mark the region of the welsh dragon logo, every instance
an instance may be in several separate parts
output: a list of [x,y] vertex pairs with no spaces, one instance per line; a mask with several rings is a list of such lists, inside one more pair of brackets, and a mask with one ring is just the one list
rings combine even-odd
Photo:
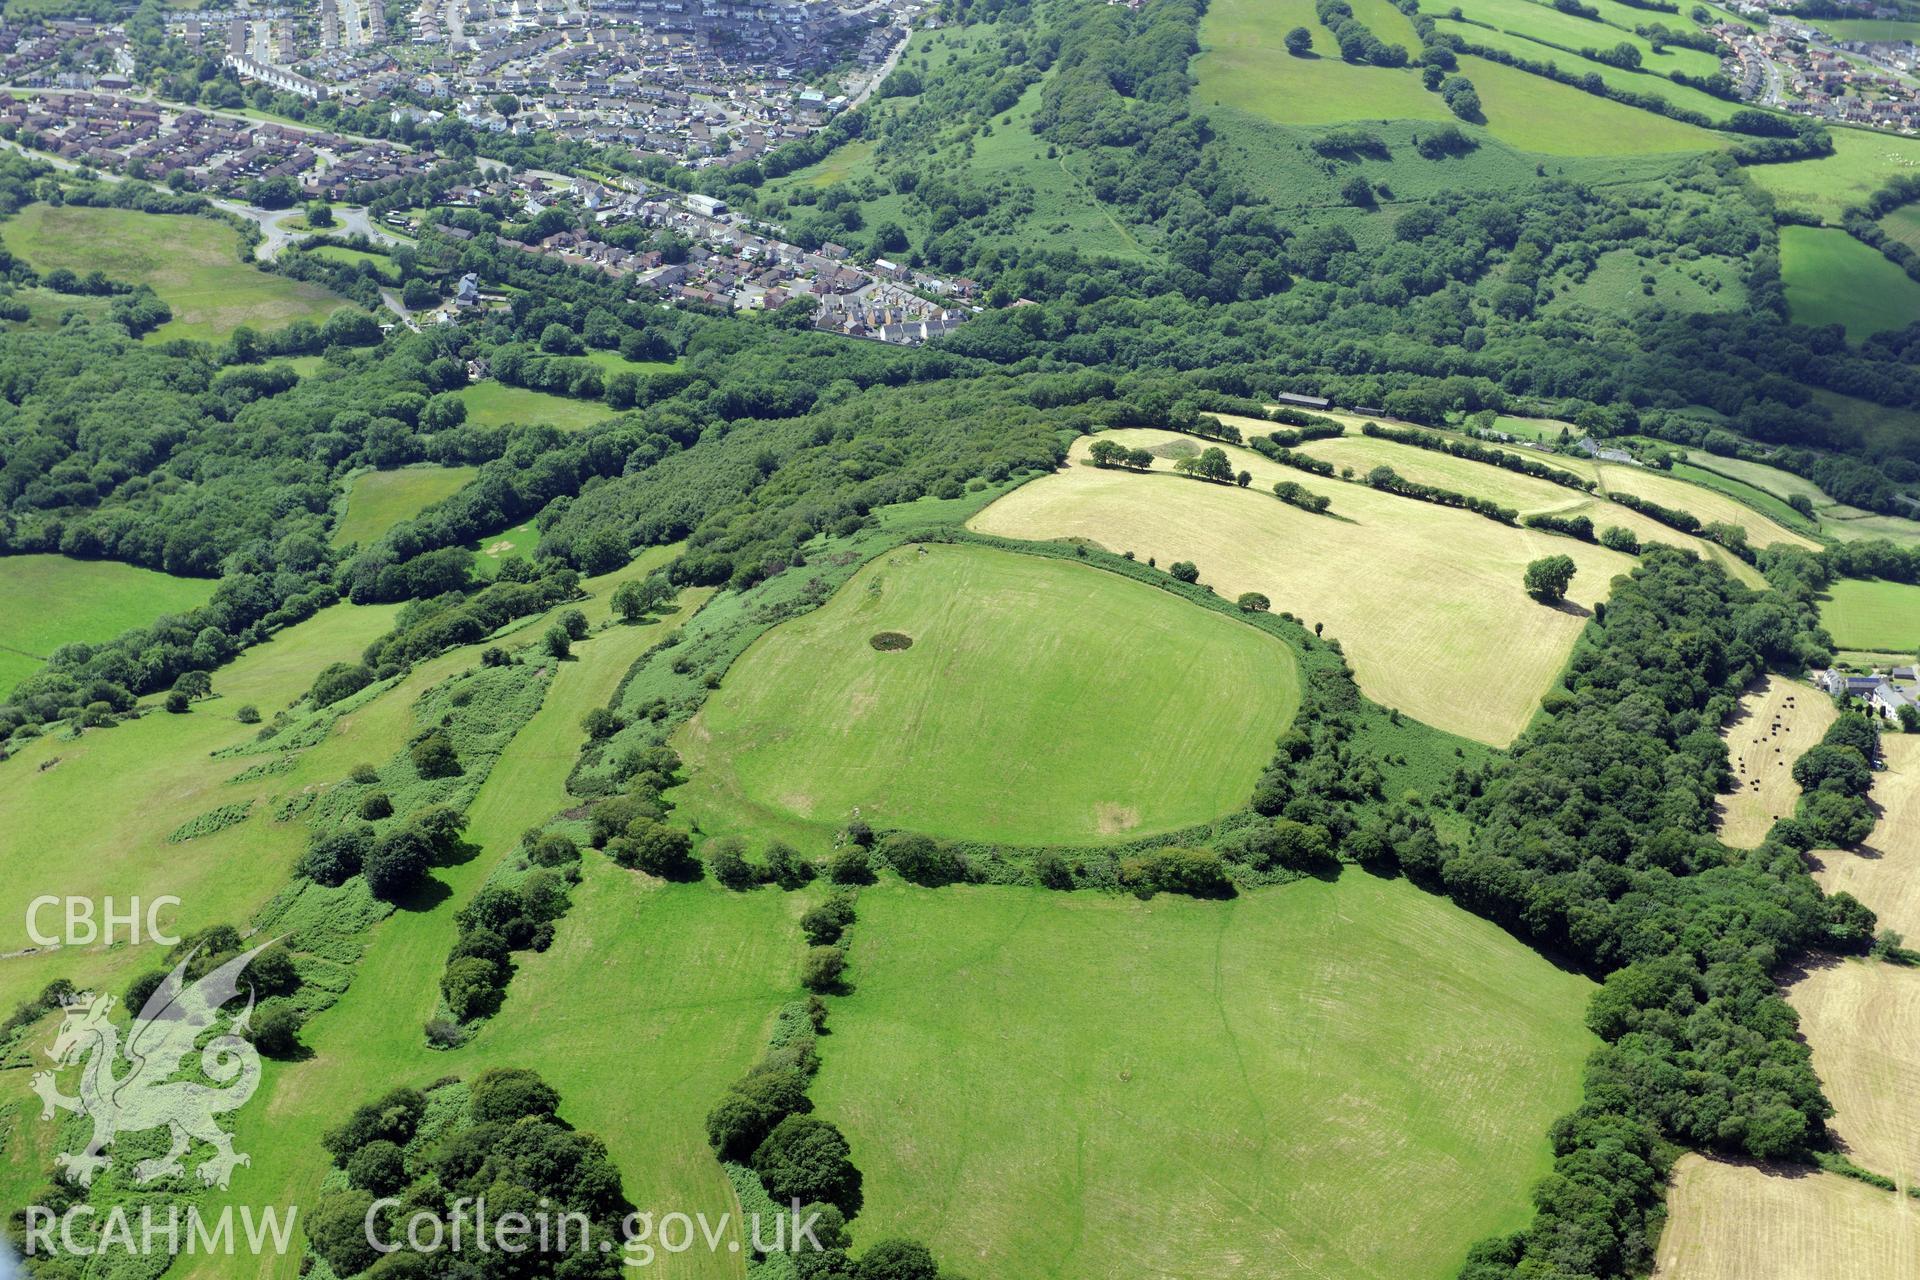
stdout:
[[[246,1006],[225,1031],[200,1044],[201,1038],[214,1028],[220,1009],[238,994],[242,969],[271,942],[234,958],[189,985],[186,975],[193,953],[171,971],[127,1027],[123,1054],[119,1030],[107,1017],[115,1001],[111,995],[83,995],[70,1005],[48,1054],[57,1066],[34,1075],[31,1086],[43,1101],[42,1119],[52,1119],[57,1108],[92,1118],[92,1137],[79,1152],[61,1152],[54,1161],[66,1178],[84,1187],[113,1162],[105,1150],[119,1136],[166,1126],[172,1133],[167,1154],[137,1162],[132,1173],[139,1185],[185,1172],[182,1161],[196,1140],[214,1148],[197,1170],[201,1182],[226,1188],[235,1166],[250,1164],[250,1157],[234,1150],[232,1137],[216,1125],[214,1115],[240,1108],[256,1090],[261,1072],[258,1050],[245,1038],[254,1003],[250,985]],[[80,1065],[78,1096],[60,1094],[54,1072]],[[190,1055],[197,1055],[198,1073],[214,1083],[177,1078]]]

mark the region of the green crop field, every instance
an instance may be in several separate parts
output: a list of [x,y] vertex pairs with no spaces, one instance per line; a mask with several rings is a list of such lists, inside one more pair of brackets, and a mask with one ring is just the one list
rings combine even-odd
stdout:
[[1920,586],[1876,580],[1838,579],[1831,584],[1821,608],[1821,621],[1839,645],[1851,648],[1912,654],[1920,651]]
[[[675,799],[703,831],[719,831],[763,813],[772,822],[800,820],[831,832],[857,812],[871,825],[1022,844],[1079,842],[1164,831],[1212,818],[1243,802],[1299,702],[1292,651],[1271,637],[1139,583],[1086,567],[986,548],[896,549],[863,568],[826,606],[767,634],[736,661],[723,685],[676,739],[693,776]],[[911,648],[882,652],[869,641],[886,632],[911,637]]]
[[0,622],[0,697],[41,666],[52,651],[67,643],[106,641],[131,628],[146,625],[162,614],[184,612],[209,601],[216,584],[209,580],[178,577],[113,561],[79,560],[52,554],[0,556]]
[[456,393],[467,406],[467,421],[477,426],[528,425],[549,425],[565,430],[575,430],[606,419],[617,412],[601,401],[575,399],[489,380],[467,386]]
[[334,534],[335,545],[368,544],[387,530],[464,487],[479,471],[473,467],[416,466],[394,470],[364,473],[352,479],[347,492],[345,509]]
[[1336,882],[1305,881],[1216,904],[976,887],[929,892],[888,886],[863,892],[853,948],[854,994],[832,1001],[830,1041],[816,1092],[821,1111],[845,1128],[866,1182],[860,1241],[907,1233],[927,1240],[942,1261],[973,1274],[1033,1277],[1206,1276],[1452,1277],[1473,1240],[1525,1225],[1530,1186],[1550,1165],[1543,1127],[1574,1104],[1582,1059],[1596,1043],[1580,1022],[1590,982],[1549,965],[1501,930],[1407,886],[1349,871]]
[[98,269],[116,281],[149,285],[173,311],[173,319],[150,335],[151,341],[185,338],[219,341],[241,323],[263,330],[282,327],[296,320],[322,321],[334,311],[352,304],[320,286],[265,272],[237,257],[238,235],[231,227],[212,219],[183,215],[157,215],[128,210],[35,203],[0,225],[6,247],[42,272],[63,266],[81,274]]
[[1781,273],[1794,321],[1811,325],[1841,324],[1850,338],[1857,341],[1876,332],[1903,328],[1920,319],[1920,285],[1884,256],[1838,229],[1789,226],[1781,228]]

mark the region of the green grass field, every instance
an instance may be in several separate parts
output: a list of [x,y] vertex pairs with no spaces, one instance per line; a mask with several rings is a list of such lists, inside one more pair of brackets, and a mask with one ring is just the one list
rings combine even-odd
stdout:
[[389,285],[399,285],[400,273],[388,255],[341,245],[327,244],[304,251],[314,257],[333,262],[354,265],[366,264],[371,266],[382,282]]
[[669,372],[679,368],[680,361],[634,361],[626,359],[617,350],[589,349],[582,357],[597,366],[607,375],[623,372],[630,372],[643,376]]
[[1820,18],[1811,20],[1813,25],[1839,39],[1853,41],[1920,42],[1920,22],[1882,19],[1839,19]]
[[213,219],[179,215],[157,215],[128,210],[35,203],[0,225],[0,236],[11,251],[42,271],[64,266],[81,274],[98,269],[114,280],[149,285],[172,309],[174,318],[148,336],[154,341],[187,338],[218,341],[242,323],[266,331],[303,319],[318,322],[350,302],[319,286],[268,273],[237,257],[238,233]]
[[1831,224],[1838,224],[1845,210],[1862,202],[1893,177],[1911,173],[1920,162],[1920,138],[1835,126],[1830,130],[1836,148],[1833,155],[1817,159],[1748,167],[1746,174],[1762,188],[1774,194],[1783,206],[1816,214]]
[[[1480,516],[1286,468],[1246,449],[1228,448],[1232,464],[1254,476],[1250,491],[1188,480],[1161,469],[1157,475],[1126,474],[1087,465],[1085,438],[1075,444],[1069,469],[1031,481],[997,501],[969,523],[985,532],[1031,540],[1081,538],[1164,565],[1187,559],[1199,566],[1201,580],[1229,599],[1252,589],[1341,642],[1361,690],[1438,729],[1502,747],[1524,728],[1562,666],[1593,602],[1607,597],[1613,577],[1632,568],[1631,558],[1594,545],[1504,525]],[[1574,558],[1579,568],[1564,608],[1546,608],[1527,599],[1520,580],[1530,560],[1561,552]],[[1332,499],[1331,515],[1311,515],[1272,497],[1271,485],[1285,478]],[[1164,431],[1131,429],[1109,433],[1118,442],[1147,448],[1177,438]]]
[[1554,155],[1630,155],[1707,150],[1725,145],[1722,135],[1587,93],[1578,89],[1498,63],[1469,57],[1460,59],[1461,72],[1470,78],[1480,94],[1492,134],[1522,150]]
[[[1194,62],[1196,104],[1236,110],[1286,126],[1405,119],[1451,122],[1455,118],[1438,96],[1424,89],[1416,70],[1354,66],[1341,61],[1330,35],[1318,22],[1310,0],[1222,0],[1210,7],[1201,27],[1202,55]],[[1721,145],[1714,134],[1489,61],[1468,57],[1460,65],[1479,90],[1491,135],[1521,150],[1564,156],[1649,154],[1704,149]],[[1403,15],[1384,4],[1361,16],[1382,39],[1418,48],[1418,41]],[[1297,24],[1314,34],[1314,57],[1293,57],[1282,46],[1283,33]]]
[[1578,304],[1614,314],[1656,306],[1683,311],[1735,311],[1747,305],[1740,263],[1718,256],[1667,262],[1644,259],[1623,248],[1603,253],[1585,279],[1560,285],[1547,308],[1554,311]]
[[1810,534],[1817,531],[1817,523],[1803,516],[1774,494],[1744,481],[1712,470],[1683,463],[1673,465],[1667,474],[1721,493],[1767,515],[1783,527]]
[[[413,681],[359,709],[330,739],[304,754],[292,772],[236,783],[248,761],[213,757],[211,752],[249,740],[256,729],[236,722],[234,713],[241,705],[254,704],[267,719],[304,695],[318,670],[334,661],[350,661],[390,626],[399,606],[355,606],[342,603],[284,631],[212,673],[215,696],[180,716],[154,710],[136,721],[87,732],[75,742],[49,735],[27,745],[10,764],[0,798],[0,931],[0,1005],[9,1008],[57,975],[85,985],[140,971],[153,957],[147,949],[64,950],[25,956],[8,954],[30,945],[23,926],[27,902],[52,890],[91,898],[172,895],[181,898],[180,933],[218,923],[241,923],[283,884],[305,838],[299,824],[273,823],[267,815],[273,801],[306,787],[330,785],[360,761],[384,759],[405,744],[411,693],[427,686]],[[167,835],[194,817],[227,804],[251,804],[249,820],[189,842],[170,845]],[[50,887],[43,876],[48,849],[61,852],[59,883]],[[423,663],[423,681],[446,671]]]
[[1780,232],[1781,272],[1793,320],[1810,325],[1842,324],[1850,339],[1857,341],[1877,332],[1903,328],[1920,319],[1920,285],[1881,254],[1837,229],[1786,226]]
[[69,642],[103,643],[130,628],[147,624],[162,614],[184,612],[209,601],[216,583],[210,580],[185,578],[111,561],[79,560],[52,554],[0,556],[0,599],[10,603],[0,610],[0,698],[42,665],[52,651]]
[[[1718,71],[1718,60],[1710,53],[1671,45],[1657,52],[1650,41],[1635,32],[1648,23],[1643,12],[1627,10],[1631,17],[1602,15],[1600,22],[1564,12],[1534,0],[1462,0],[1458,7],[1469,22],[1457,29],[1470,42],[1510,47],[1487,36],[1486,28],[1472,25],[1480,22],[1529,41],[1532,50],[1515,47],[1513,51],[1536,61],[1554,61],[1566,68],[1578,67],[1584,73],[1588,63],[1603,74],[1610,67],[1580,57],[1578,51],[1586,48],[1608,49],[1623,43],[1638,49],[1649,74],[1631,77],[1641,92],[1661,92],[1661,78],[1673,70],[1704,77]],[[1667,82],[1670,87],[1698,94]]]
[[1878,580],[1838,579],[1831,584],[1821,608],[1821,621],[1839,645],[1849,648],[1912,654],[1920,651],[1920,586]]
[[815,1095],[820,1113],[845,1128],[866,1182],[857,1244],[904,1233],[927,1240],[943,1266],[973,1274],[1052,1278],[1225,1276],[1452,1277],[1475,1239],[1525,1226],[1530,1185],[1549,1168],[1545,1126],[1576,1103],[1581,1060],[1596,1043],[1580,1022],[1591,983],[1553,967],[1496,927],[1402,883],[1381,881],[1349,869],[1335,884],[1309,880],[1218,904],[974,887],[933,892],[889,885],[863,892],[853,936],[852,995],[834,1000]]
[[530,559],[539,541],[539,530],[532,520],[503,532],[482,539],[476,544],[475,555],[476,571],[482,576],[490,579],[496,575],[502,560],[514,557]]
[[[1700,112],[1713,121],[1728,119],[1739,106],[1666,78],[1665,72],[1677,69],[1693,74],[1710,74],[1716,67],[1711,57],[1669,46],[1669,52],[1684,52],[1695,58],[1706,58],[1710,70],[1703,72],[1688,67],[1686,63],[1651,55],[1649,43],[1630,33],[1571,18],[1567,20],[1586,29],[1568,34],[1586,41],[1579,48],[1599,46],[1609,48],[1623,42],[1641,49],[1644,66],[1656,69],[1639,73],[1580,56],[1577,52],[1542,42],[1543,37],[1533,37],[1507,30],[1491,30],[1473,23],[1443,18],[1438,23],[1440,32],[1457,36],[1469,43],[1499,50],[1531,62],[1548,63],[1583,76],[1594,74],[1610,88],[1661,97],[1674,106]],[[1519,8],[1557,15],[1558,11],[1523,0],[1512,0]]]
[[1890,211],[1879,220],[1879,226],[1890,236],[1911,248],[1920,250],[1920,205],[1905,205]]
[[[767,1017],[792,991],[797,946],[781,915],[800,909],[797,899],[769,894],[744,899],[707,887],[665,891],[603,863],[594,866],[550,954],[530,960],[527,987],[511,987],[506,1004],[480,1038],[454,1054],[429,1051],[420,1030],[439,1000],[436,981],[457,932],[454,917],[525,831],[571,803],[564,784],[581,744],[580,717],[608,700],[632,661],[706,597],[704,590],[687,593],[678,612],[645,626],[607,625],[611,588],[664,562],[676,549],[659,547],[618,572],[583,583],[593,598],[582,606],[598,630],[553,671],[542,706],[507,746],[468,810],[467,840],[481,849],[474,859],[434,871],[445,892],[428,909],[398,912],[376,927],[346,995],[310,1023],[303,1037],[314,1053],[305,1061],[269,1064],[259,1092],[238,1116],[236,1144],[253,1155],[253,1165],[234,1179],[231,1203],[309,1205],[327,1162],[318,1138],[340,1118],[343,1081],[364,1081],[368,1095],[399,1081],[423,1084],[449,1072],[470,1074],[490,1065],[534,1066],[569,1095],[568,1119],[607,1138],[633,1194],[711,1207],[719,1174],[696,1128],[715,1094],[757,1054]],[[196,1259],[191,1276],[295,1276],[297,1257]],[[417,680],[435,681],[474,662],[477,646],[448,653],[373,704],[410,712],[413,699],[401,693]],[[678,1111],[663,1100],[644,1117],[623,1110],[638,1083],[631,1071],[608,1075],[605,1064],[615,1056],[639,1069],[652,1096],[679,1100]],[[691,1126],[703,1163],[671,1151],[662,1134],[683,1135]],[[700,1052],[716,1060],[714,1080],[694,1060]],[[675,1181],[682,1166],[703,1175],[689,1185]],[[719,1034],[730,1018],[741,1022],[729,1041]],[[520,633],[535,638],[545,620],[535,620]],[[630,945],[603,947],[615,935],[629,937]],[[723,938],[730,954],[714,954]],[[698,1007],[682,1008],[679,993]]]
[[529,425],[550,425],[565,430],[576,430],[613,416],[616,411],[601,401],[578,400],[489,380],[467,386],[457,393],[467,406],[468,422],[476,426]]
[[1696,469],[1710,470],[1738,480],[1782,499],[1805,495],[1817,507],[1832,504],[1833,500],[1813,481],[1776,467],[1718,455],[1701,450],[1690,450],[1687,456]]
[[[1425,90],[1416,75],[1397,70],[1349,65],[1340,59],[1330,34],[1318,23],[1311,0],[1220,0],[1210,6],[1201,26],[1202,53],[1194,63],[1196,105],[1233,108],[1277,123],[1299,125],[1330,124],[1363,120],[1412,119],[1443,121],[1453,118],[1438,96]],[[1285,31],[1303,25],[1313,34],[1313,57],[1295,58],[1281,44]],[[1412,40],[1376,31],[1383,39]]]
[[[717,834],[762,815],[773,824],[798,820],[831,833],[857,812],[869,825],[1020,844],[1071,843],[1165,831],[1212,818],[1242,803],[1298,705],[1297,671],[1291,651],[1274,638],[1139,583],[1083,566],[980,547],[897,548],[864,567],[825,606],[771,631],[737,659],[721,687],[676,738],[693,778],[674,798],[703,831]],[[882,653],[869,641],[883,631],[911,636],[912,648]]]
[[392,527],[463,488],[478,472],[478,468],[462,467],[417,466],[362,474],[350,480],[344,512],[334,533],[334,545],[368,544]]

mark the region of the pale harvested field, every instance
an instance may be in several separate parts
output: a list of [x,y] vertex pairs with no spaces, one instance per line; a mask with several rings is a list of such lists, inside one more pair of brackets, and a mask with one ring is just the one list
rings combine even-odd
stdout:
[[[1227,598],[1252,590],[1339,639],[1363,689],[1375,699],[1440,728],[1495,745],[1507,744],[1524,728],[1558,674],[1593,602],[1606,596],[1613,578],[1632,569],[1632,558],[1573,540],[1505,526],[1471,513],[1403,498],[1280,466],[1246,449],[1228,449],[1234,466],[1255,476],[1251,492],[1162,473],[1147,475],[1095,468],[1083,461],[1090,439],[1075,442],[1071,467],[1013,490],[970,522],[982,532],[1033,540],[1080,538],[1166,566],[1181,558],[1198,564],[1202,581]],[[1563,552],[1579,565],[1567,608],[1551,608],[1531,601],[1521,587],[1524,566],[1532,559]],[[1270,487],[1277,479],[1292,479],[1334,500],[1331,515],[1312,515],[1274,499]],[[1119,443],[1150,448],[1184,438],[1163,430],[1129,429],[1108,434]]]
[[1741,526],[1746,530],[1749,543],[1756,548],[1780,542],[1811,550],[1820,550],[1820,543],[1792,531],[1736,499],[1716,491],[1643,468],[1604,462],[1598,468],[1600,482],[1604,491],[1626,493],[1688,512],[1708,523],[1723,522]]
[[1786,987],[1787,998],[1801,1016],[1801,1030],[1813,1052],[1813,1065],[1836,1112],[1830,1123],[1853,1161],[1906,1187],[1920,1181],[1920,1092],[1913,1088],[1913,1065],[1920,1060],[1920,970],[1869,959],[1823,962]]
[[1855,851],[1818,851],[1813,854],[1815,878],[1826,892],[1848,891],[1876,912],[1882,926],[1904,933],[1909,945],[1920,944],[1920,736],[1891,733],[1882,736],[1882,751],[1888,767],[1875,775],[1871,798],[1881,815],[1868,841]]
[[1718,835],[1730,848],[1755,849],[1778,818],[1790,815],[1801,791],[1791,776],[1791,764],[1818,741],[1838,716],[1830,698],[1809,686],[1771,674],[1742,697],[1737,713],[1722,730],[1736,779],[1733,790],[1718,804]]
[[1835,1175],[1795,1170],[1783,1177],[1752,1166],[1719,1162],[1688,1153],[1675,1165],[1668,1203],[1669,1219],[1659,1247],[1654,1275],[1659,1280],[1920,1280],[1920,1201]]
[[[1360,478],[1376,465],[1387,464],[1406,479],[1491,500],[1519,511],[1522,516],[1549,513],[1566,518],[1586,516],[1598,531],[1616,525],[1629,529],[1644,544],[1657,542],[1690,550],[1716,563],[1749,586],[1764,587],[1763,575],[1718,545],[1685,534],[1606,499],[1517,472],[1431,450],[1360,435],[1350,435],[1342,438],[1304,443],[1299,450],[1324,458],[1342,468],[1351,466]],[[1561,465],[1564,460],[1506,451],[1581,475],[1579,470]]]

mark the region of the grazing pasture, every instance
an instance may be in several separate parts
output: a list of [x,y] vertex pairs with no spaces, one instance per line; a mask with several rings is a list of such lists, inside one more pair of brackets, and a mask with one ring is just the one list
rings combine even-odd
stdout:
[[149,335],[149,341],[189,338],[218,342],[242,323],[261,330],[279,328],[300,319],[318,322],[350,303],[320,286],[265,272],[238,256],[239,239],[234,229],[216,220],[196,216],[148,214],[131,210],[32,203],[0,226],[7,248],[43,272],[62,266],[83,275],[97,269],[116,281],[148,285],[173,310],[173,319]]
[[[736,660],[723,684],[675,738],[692,780],[673,795],[681,811],[706,833],[724,833],[740,825],[799,823],[830,834],[857,814],[871,825],[1018,844],[1077,843],[1170,830],[1213,818],[1243,803],[1300,701],[1292,650],[1271,636],[1144,584],[1082,565],[973,546],[907,546],[888,552],[862,568],[828,603],[767,633]],[[906,636],[908,647],[878,643],[887,632]]]
[[1803,1165],[1769,1171],[1752,1165],[1711,1160],[1689,1152],[1675,1164],[1668,1202],[1668,1221],[1657,1252],[1655,1280],[1866,1280],[1920,1280],[1920,1200],[1887,1192],[1833,1173],[1809,1173]]
[[1684,462],[1677,462],[1665,473],[1695,485],[1716,491],[1766,515],[1781,527],[1800,532],[1817,529],[1818,522],[1802,515],[1777,496],[1744,481]]
[[1349,870],[1333,883],[1311,879],[1217,903],[979,887],[926,891],[888,884],[862,893],[852,947],[853,994],[833,1001],[830,1038],[814,1093],[820,1113],[845,1129],[866,1182],[860,1241],[906,1233],[926,1240],[944,1267],[971,1274],[1043,1277],[1279,1275],[1432,1278],[1454,1276],[1471,1242],[1527,1223],[1529,1186],[1549,1167],[1545,1125],[1576,1102],[1580,1064],[1596,1042],[1580,1021],[1592,984],[1549,964],[1501,930],[1409,885]]
[[[1587,517],[1598,532],[1616,524],[1633,532],[1644,543],[1659,542],[1682,547],[1718,563],[1734,576],[1756,587],[1764,580],[1756,571],[1716,544],[1677,531],[1636,511],[1552,482],[1468,459],[1377,438],[1352,435],[1333,440],[1307,442],[1300,450],[1354,470],[1355,476],[1364,476],[1373,466],[1385,464],[1407,479],[1496,501],[1521,513]],[[1591,479],[1600,475],[1597,467],[1576,460],[1509,451]]]
[[163,614],[184,612],[208,602],[216,584],[213,580],[180,577],[113,561],[81,560],[53,554],[0,556],[0,625],[0,698],[40,667],[56,648],[74,642],[101,643],[131,628],[147,624]]
[[472,467],[415,466],[394,470],[370,472],[355,476],[349,483],[345,508],[333,536],[334,545],[368,544],[396,525],[463,488],[479,471]]
[[[793,901],[772,895],[726,910],[740,901],[704,885],[687,891],[712,902],[692,905],[674,894],[643,906],[641,878],[590,862],[577,906],[559,926],[551,955],[516,958],[516,963],[569,966],[530,980],[528,1003],[517,984],[481,1036],[459,1051],[428,1050],[421,1029],[438,1005],[437,975],[458,933],[454,918],[528,829],[573,803],[564,786],[581,742],[580,717],[606,703],[633,661],[707,596],[704,590],[687,593],[677,612],[647,625],[608,625],[612,587],[658,565],[678,548],[663,548],[612,574],[582,582],[592,597],[581,606],[597,630],[563,663],[553,664],[542,705],[504,750],[469,807],[465,840],[479,850],[472,859],[432,871],[438,886],[420,909],[397,912],[376,926],[346,994],[310,1022],[302,1036],[313,1055],[298,1062],[268,1062],[259,1091],[237,1115],[236,1144],[253,1155],[253,1165],[213,1204],[310,1203],[328,1164],[319,1137],[341,1117],[341,1080],[372,1082],[365,1091],[498,1065],[532,1066],[568,1095],[567,1118],[606,1137],[633,1191],[684,1166],[661,1135],[685,1127],[685,1112],[663,1112],[658,1120],[612,1109],[613,1094],[630,1099],[642,1073],[663,1093],[692,1093],[697,1071],[678,1079],[697,1050],[711,1053],[735,1071],[734,1055],[756,1053],[767,1016],[791,988],[794,945],[777,920]],[[198,1258],[191,1277],[296,1276],[298,1258]],[[716,1168],[706,1168],[704,1180],[671,1188],[691,1205],[711,1204]],[[466,647],[431,663],[456,671],[475,661],[475,649]],[[659,966],[608,983],[602,965]],[[573,1015],[585,1010],[604,1038],[588,1042]],[[723,1044],[716,1028],[731,1015],[747,1027]],[[688,985],[702,964],[717,994]],[[545,628],[544,617],[518,630],[531,641]],[[756,964],[765,975],[756,986],[741,977]],[[613,1022],[598,1014],[617,1007],[631,1021]],[[605,951],[595,948],[617,935],[632,941]],[[606,1064],[618,1060],[632,1068],[609,1076]],[[715,938],[725,938],[730,956],[715,954]],[[693,1007],[663,997],[680,990]]]
[[1688,460],[1697,469],[1709,470],[1740,481],[1782,499],[1805,495],[1817,507],[1831,505],[1834,501],[1815,482],[1788,471],[1762,463],[1727,457],[1696,449],[1687,451]]
[[1836,1113],[1828,1123],[1854,1162],[1904,1187],[1920,1185],[1920,1092],[1912,1089],[1911,1066],[1920,1056],[1920,970],[1869,959],[1827,958],[1813,966],[1786,987],[1787,998],[1801,1018],[1801,1032],[1812,1049],[1814,1068]]
[[1920,139],[1835,125],[1831,130],[1835,151],[1831,156],[1786,163],[1750,166],[1746,174],[1760,187],[1774,194],[1783,206],[1817,215],[1830,224],[1837,225],[1846,209],[1858,205],[1893,177],[1910,174],[1920,159]]
[[1879,221],[1879,227],[1889,235],[1912,248],[1920,251],[1920,205],[1903,205],[1885,214]]
[[1793,320],[1813,326],[1842,325],[1850,340],[1859,341],[1876,332],[1901,329],[1920,319],[1920,284],[1877,251],[1838,229],[1788,226],[1780,230],[1780,270]]
[[[1690,513],[1706,523],[1730,523],[1745,529],[1749,543],[1756,548],[1782,542],[1810,550],[1818,550],[1821,543],[1788,528],[1730,495],[1646,468],[1617,463],[1601,463],[1596,470],[1603,491],[1625,493]],[[1667,542],[1679,536],[1668,530]]]
[[1802,790],[1791,776],[1792,762],[1817,743],[1838,715],[1829,697],[1812,686],[1770,674],[1742,697],[1736,714],[1721,728],[1735,776],[1734,789],[1720,801],[1717,834],[1731,848],[1756,849],[1776,820],[1791,814]]
[[503,560],[513,558],[531,559],[540,537],[538,526],[530,520],[501,533],[484,537],[476,543],[475,568],[480,576],[491,579],[496,575]]
[[[1452,120],[1451,112],[1436,94],[1425,91],[1417,75],[1402,69],[1356,66],[1341,60],[1330,33],[1317,21],[1312,0],[1222,0],[1209,6],[1200,28],[1202,51],[1192,66],[1198,81],[1194,94],[1196,104],[1230,108],[1283,125],[1312,125],[1395,119]],[[1285,32],[1295,26],[1304,26],[1313,34],[1313,55],[1302,58],[1289,54],[1282,43]],[[1402,18],[1399,32],[1375,28],[1382,40],[1418,46]]]
[[613,416],[617,412],[601,401],[576,399],[488,380],[467,386],[456,393],[467,407],[467,421],[475,426],[532,425],[550,425],[563,430],[576,430]]
[[1838,643],[1844,647],[1912,654],[1920,648],[1920,586],[1880,580],[1838,579],[1830,584],[1820,608],[1822,623]]
[[1585,278],[1560,284],[1547,309],[1557,311],[1578,305],[1614,313],[1656,307],[1698,312],[1739,310],[1747,302],[1740,263],[1728,258],[1713,256],[1668,262],[1641,258],[1628,249],[1612,249],[1602,254]]
[[1470,56],[1460,58],[1460,72],[1472,81],[1483,103],[1489,132],[1520,150],[1559,156],[1610,155],[1615,156],[1702,151],[1724,146],[1723,135],[1592,94],[1516,68]]
[[[1188,559],[1223,597],[1254,590],[1340,641],[1365,693],[1438,728],[1493,745],[1506,745],[1523,729],[1561,668],[1593,602],[1605,598],[1612,578],[1633,566],[1630,557],[1575,540],[1503,525],[1475,514],[1309,475],[1241,449],[1228,450],[1234,466],[1254,475],[1251,492],[1167,474],[1140,475],[1100,469],[1086,463],[1087,438],[1074,444],[1070,468],[1029,482],[993,504],[970,523],[985,532],[1036,540],[1081,538],[1167,566]],[[1563,552],[1579,565],[1567,607],[1553,608],[1530,601],[1522,587],[1522,571],[1531,559]],[[1333,500],[1330,514],[1312,515],[1270,496],[1276,480],[1293,480]],[[1162,430],[1130,429],[1106,434],[1122,444],[1147,447],[1179,438]]]
[[[257,731],[233,718],[239,706],[255,705],[266,719],[303,696],[318,670],[334,661],[350,661],[390,626],[399,607],[339,604],[285,630],[212,673],[214,696],[180,716],[153,709],[136,721],[88,731],[75,741],[45,736],[20,749],[0,790],[0,865],[0,955],[28,947],[24,913],[33,897],[52,892],[95,898],[172,895],[182,900],[176,933],[246,918],[283,885],[305,838],[296,824],[274,823],[265,815],[273,800],[307,786],[328,786],[359,761],[385,758],[405,743],[410,695],[392,692],[358,709],[336,726],[334,739],[307,751],[293,772],[237,782],[249,760],[212,757],[212,751],[248,740]],[[0,1005],[10,1008],[55,975],[82,982],[152,958],[137,948],[0,958]],[[231,803],[251,806],[248,820],[184,843],[168,843],[169,834],[197,816]]]
[[1875,911],[1882,926],[1904,934],[1910,946],[1920,942],[1920,736],[1887,733],[1880,744],[1888,768],[1876,773],[1870,799],[1878,807],[1879,821],[1860,850],[1831,850],[1812,853],[1814,876],[1826,893],[1848,892]]

